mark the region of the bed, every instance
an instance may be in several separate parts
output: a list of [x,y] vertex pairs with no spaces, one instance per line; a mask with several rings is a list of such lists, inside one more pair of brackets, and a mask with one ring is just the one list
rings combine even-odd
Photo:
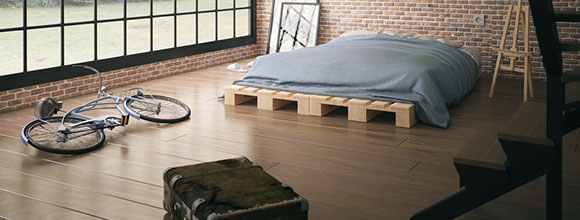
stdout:
[[446,128],[449,124],[449,115],[447,107],[456,104],[471,91],[475,84],[477,78],[478,62],[464,50],[463,51],[435,40],[414,39],[382,34],[361,36],[346,36],[337,38],[326,44],[294,51],[257,57],[252,68],[242,80],[235,81],[234,85],[282,91],[360,99],[407,103],[413,103],[418,120],[430,125]]

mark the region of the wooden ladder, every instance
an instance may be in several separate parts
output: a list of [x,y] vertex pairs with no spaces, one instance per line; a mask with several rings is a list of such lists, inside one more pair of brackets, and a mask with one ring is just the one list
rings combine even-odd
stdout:
[[[522,73],[524,77],[524,86],[523,99],[525,103],[528,98],[528,89],[529,91],[529,96],[533,98],[534,97],[531,70],[529,45],[529,23],[530,11],[529,6],[522,6],[522,1],[518,0],[517,6],[510,5],[508,11],[504,26],[503,33],[499,48],[491,48],[499,53],[497,59],[490,91],[488,96],[491,98],[493,97],[497,76],[500,70],[516,72]],[[510,49],[505,49],[506,40],[510,30],[512,14],[515,10],[516,14],[515,25],[511,31],[513,36],[512,41],[512,45]],[[524,51],[518,51],[519,31],[520,23],[523,27],[524,41]],[[515,68],[515,62],[518,58],[524,60],[524,68]],[[503,56],[509,57],[510,61],[510,65],[503,65],[501,64]]]

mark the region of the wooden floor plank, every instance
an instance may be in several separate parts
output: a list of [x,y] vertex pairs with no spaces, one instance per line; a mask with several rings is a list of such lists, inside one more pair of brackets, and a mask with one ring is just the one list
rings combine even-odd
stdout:
[[350,220],[354,219],[361,220],[385,220],[385,217],[380,216],[362,212],[342,207],[338,207],[317,202],[313,201],[309,201],[310,207],[309,215],[309,219],[322,219],[345,220]]
[[161,176],[165,168],[146,164],[99,156],[93,153],[73,156],[58,155],[41,152],[31,147],[26,147],[14,137],[10,138],[12,142],[6,141],[7,138],[0,136],[0,147],[5,150],[16,153],[18,153],[40,159],[45,159],[50,162],[61,164],[79,169],[82,169],[131,180],[156,186],[162,186],[163,184]]
[[33,176],[47,179],[81,189],[87,190],[105,195],[123,199],[150,206],[151,207],[162,208],[158,200],[162,199],[162,188],[110,176],[62,165],[44,160],[35,158],[20,154],[12,153],[6,151],[0,150],[0,167],[20,171]]
[[268,147],[260,147],[256,145],[248,143],[242,143],[230,142],[212,138],[205,138],[201,136],[189,135],[175,140],[181,143],[190,143],[195,142],[199,145],[205,144],[208,146],[214,146],[225,151],[229,151],[233,153],[247,156],[251,158],[260,158],[300,165],[308,167],[314,167],[337,172],[341,172],[366,178],[374,178],[383,181],[392,181],[403,182],[409,184],[428,185],[432,184],[439,189],[447,189],[454,186],[436,179],[427,179],[420,175],[408,175],[405,169],[398,169],[391,170],[385,167],[361,162],[354,163],[330,158],[321,158],[321,156],[300,155],[287,151],[283,151],[273,148],[276,146]]
[[398,201],[402,203],[411,203],[419,205],[428,205],[446,196],[447,194],[427,189],[423,187],[415,186],[407,184],[395,183],[379,183],[375,180],[371,179],[364,179],[357,176],[353,176],[340,173],[311,168],[292,165],[282,163],[267,171],[273,176],[281,178],[293,179],[330,186],[341,188],[348,191],[375,196]]
[[20,219],[44,219],[49,220],[72,219],[83,219],[81,220],[102,219],[101,218],[73,210],[69,208],[51,204],[45,202],[37,199],[22,195],[18,193],[12,192],[6,190],[0,189],[0,214],[0,219],[11,219],[15,220]]
[[374,215],[378,215],[386,219],[401,219],[402,216],[410,216],[413,212],[422,207],[418,205],[393,201],[388,199],[345,190],[341,188],[328,186],[327,185],[308,182],[292,179],[278,177],[280,181],[289,185],[299,194],[308,195],[306,198],[313,201],[325,204],[327,204],[344,208],[348,208]]
[[93,215],[108,219],[127,219],[162,218],[165,212],[164,210],[135,203],[72,187],[25,174],[24,173],[0,167],[0,184],[2,189],[12,192],[35,198],[39,200],[45,201]]

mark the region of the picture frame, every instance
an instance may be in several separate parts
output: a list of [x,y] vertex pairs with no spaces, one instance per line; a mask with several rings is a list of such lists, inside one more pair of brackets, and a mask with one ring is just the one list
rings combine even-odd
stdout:
[[278,31],[275,52],[285,52],[306,47],[315,46],[317,42],[320,13],[320,3],[282,3],[278,28]]
[[319,0],[273,0],[272,4],[272,8],[270,20],[270,25],[269,29],[268,42],[266,50],[266,54],[275,53],[275,49],[272,50],[272,48],[275,48],[277,43],[278,36],[277,36],[279,27],[278,29],[279,22],[282,3],[319,3]]

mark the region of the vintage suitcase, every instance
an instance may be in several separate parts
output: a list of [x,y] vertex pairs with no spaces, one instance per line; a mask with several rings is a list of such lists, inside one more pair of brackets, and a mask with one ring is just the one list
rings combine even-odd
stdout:
[[308,213],[308,201],[297,194],[288,186],[280,182],[268,174],[258,165],[245,158],[239,158],[219,161],[180,167],[168,168],[164,173],[164,207],[168,212],[172,219],[237,219],[275,219],[279,220],[294,219],[307,219]]

